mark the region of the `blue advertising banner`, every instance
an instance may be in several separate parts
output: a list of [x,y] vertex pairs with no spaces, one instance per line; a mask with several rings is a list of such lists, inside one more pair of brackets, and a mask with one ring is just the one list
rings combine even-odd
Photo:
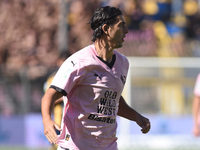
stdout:
[[0,116],[0,145],[25,145],[25,140],[24,142],[25,137],[25,133],[24,118],[23,116],[13,116],[15,117]]
[[[145,115],[150,119],[151,123],[151,131],[147,134],[141,134],[141,129],[136,123],[119,117],[117,118],[118,122],[117,134],[118,138],[119,136],[118,143],[120,149],[128,148],[142,148],[146,147],[154,149],[152,150],[166,148],[169,150],[175,148],[179,148],[183,149],[183,147],[188,149],[200,147],[200,138],[195,138],[192,134],[192,126],[193,124],[191,115],[185,116],[175,116],[153,115]],[[50,145],[44,134],[41,114],[30,114],[19,116],[19,115],[7,117],[3,116],[0,116],[0,146],[22,146],[28,148],[48,148]]]
[[49,143],[44,134],[42,121],[42,117],[41,114],[29,114],[27,115],[26,115],[24,120],[25,128],[25,143],[27,147],[33,147],[31,148],[38,147],[45,147],[49,146],[50,143]]

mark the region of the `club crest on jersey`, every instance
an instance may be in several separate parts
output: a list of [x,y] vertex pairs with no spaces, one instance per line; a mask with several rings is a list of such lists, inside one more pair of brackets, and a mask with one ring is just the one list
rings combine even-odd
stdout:
[[124,85],[126,81],[126,76],[121,75],[121,78],[120,78],[123,84]]
[[94,73],[94,76],[98,77],[99,80],[102,80],[102,75],[97,75],[99,74]]
[[69,141],[70,136],[71,135],[67,134],[65,140]]

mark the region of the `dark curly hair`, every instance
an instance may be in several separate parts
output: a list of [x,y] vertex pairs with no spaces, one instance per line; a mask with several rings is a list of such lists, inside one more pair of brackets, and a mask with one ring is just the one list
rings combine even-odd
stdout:
[[113,25],[117,16],[122,15],[122,11],[119,9],[114,7],[106,6],[105,7],[101,7],[96,10],[90,21],[90,25],[92,30],[94,30],[92,38],[93,43],[94,42],[102,36],[103,34],[102,26],[105,24],[109,25]]

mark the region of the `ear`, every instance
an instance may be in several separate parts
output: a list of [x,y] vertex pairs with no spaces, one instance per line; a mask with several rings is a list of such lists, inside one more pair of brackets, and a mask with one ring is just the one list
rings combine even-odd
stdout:
[[109,26],[106,24],[105,23],[102,27],[103,32],[106,34],[108,34],[108,30]]

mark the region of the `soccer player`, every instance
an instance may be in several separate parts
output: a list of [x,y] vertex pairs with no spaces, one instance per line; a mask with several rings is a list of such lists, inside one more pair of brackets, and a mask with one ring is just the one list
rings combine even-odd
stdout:
[[199,136],[200,134],[200,111],[199,113],[200,107],[200,74],[199,74],[196,80],[195,86],[194,88],[194,92],[193,107],[193,118],[194,124],[193,129],[193,133],[195,136]]
[[[150,121],[146,118],[130,107],[127,104],[121,94],[124,87],[129,66],[129,62],[125,56],[119,53],[114,49],[122,47],[125,37],[128,32],[123,15],[120,9],[114,7],[106,6],[96,10],[90,21],[90,25],[94,32],[92,38],[93,44],[82,49],[72,55],[61,65],[52,82],[50,87],[44,95],[41,102],[41,107],[44,129],[44,133],[50,143],[55,143],[59,145],[58,150],[108,150],[117,150],[117,143],[116,130],[117,126],[116,117],[118,115],[120,116],[136,122],[141,128],[142,133],[147,133],[150,129]],[[63,97],[64,101],[64,108],[61,128],[51,119],[51,110],[55,101],[61,97]],[[58,137],[54,129],[62,131]]]

